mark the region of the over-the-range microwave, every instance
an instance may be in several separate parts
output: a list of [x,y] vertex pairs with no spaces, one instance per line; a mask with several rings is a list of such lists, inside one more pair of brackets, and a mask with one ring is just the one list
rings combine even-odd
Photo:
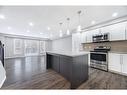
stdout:
[[92,37],[92,41],[95,43],[100,42],[104,42],[109,41],[109,33],[103,33],[105,34],[101,34],[93,35]]

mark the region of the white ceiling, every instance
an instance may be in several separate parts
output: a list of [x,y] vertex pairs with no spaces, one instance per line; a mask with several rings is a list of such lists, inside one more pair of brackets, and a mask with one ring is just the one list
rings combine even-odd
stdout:
[[[0,9],[0,14],[3,14],[5,17],[5,19],[0,19],[0,32],[3,33],[20,35],[38,37],[45,38],[49,38],[51,33],[53,34],[53,38],[55,38],[59,37],[59,32],[60,28],[59,23],[61,22],[63,23],[62,28],[62,29],[65,35],[66,34],[67,24],[67,20],[66,20],[69,16],[70,20],[70,30],[71,30],[75,29],[78,25],[78,16],[77,11],[81,10],[82,11],[81,18],[81,24],[84,28],[85,27],[91,26],[91,21],[95,20],[97,24],[98,23],[112,19],[114,19],[111,15],[115,12],[119,13],[117,17],[121,17],[122,16],[127,15],[127,6],[1,6]],[[34,24],[34,26],[33,27],[29,26],[28,22],[33,22]],[[49,27],[52,29],[50,31],[46,28]],[[8,26],[12,28],[8,30]],[[28,30],[31,32],[26,32]],[[40,34],[41,33],[43,34]]]

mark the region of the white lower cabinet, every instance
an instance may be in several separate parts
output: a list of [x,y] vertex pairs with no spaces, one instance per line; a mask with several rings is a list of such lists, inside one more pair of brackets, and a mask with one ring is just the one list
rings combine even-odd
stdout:
[[116,71],[117,72],[121,72],[121,67],[120,58],[120,54],[110,53],[109,54],[109,62],[108,66],[109,70]]
[[114,72],[122,74],[127,75],[127,54],[121,54],[113,53],[109,53],[109,62],[108,67],[110,71],[114,71]]
[[125,74],[127,74],[127,54],[123,54],[122,57],[122,72]]

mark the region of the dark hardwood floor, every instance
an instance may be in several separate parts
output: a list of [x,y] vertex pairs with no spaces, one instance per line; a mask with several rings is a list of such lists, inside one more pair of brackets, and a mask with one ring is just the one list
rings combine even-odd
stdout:
[[[45,69],[44,58],[43,56],[40,56],[36,57],[27,57],[23,58],[7,59],[5,61],[5,66],[7,78],[2,88],[0,89],[69,89],[70,87],[70,83],[64,78],[60,75],[54,71],[50,69],[48,70]],[[127,89],[127,77],[125,76],[120,75],[112,73],[99,70],[91,68],[90,67],[89,73],[89,77],[88,81],[84,82],[78,89]]]
[[52,70],[46,70],[46,66],[44,61],[44,57],[43,56],[39,56],[37,57],[29,57],[21,58],[9,59],[5,60],[5,66],[7,78],[2,88],[3,89],[65,89],[63,88],[68,89],[70,87],[70,83],[57,73]]

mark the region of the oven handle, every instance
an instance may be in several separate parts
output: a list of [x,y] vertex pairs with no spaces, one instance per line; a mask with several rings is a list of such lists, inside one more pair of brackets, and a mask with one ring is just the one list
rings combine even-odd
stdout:
[[99,54],[106,54],[107,56],[108,53],[96,52],[90,52],[90,54],[94,53]]

